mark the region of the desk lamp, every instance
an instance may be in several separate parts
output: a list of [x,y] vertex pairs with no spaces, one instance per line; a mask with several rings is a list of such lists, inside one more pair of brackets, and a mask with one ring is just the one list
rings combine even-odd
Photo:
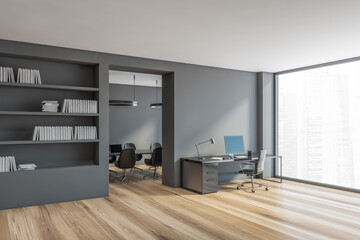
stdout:
[[201,157],[198,149],[198,145],[199,145],[209,142],[212,144],[216,143],[215,142],[214,138],[212,138],[210,139],[205,141],[195,144],[195,146],[197,150],[198,155],[198,159],[206,159],[203,157]]

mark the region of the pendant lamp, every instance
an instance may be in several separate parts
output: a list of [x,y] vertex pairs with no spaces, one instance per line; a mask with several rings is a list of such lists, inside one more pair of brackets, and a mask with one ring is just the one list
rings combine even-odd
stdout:
[[135,74],[133,78],[134,79],[133,90],[133,99],[134,99],[133,101],[129,100],[109,100],[109,105],[112,106],[127,106],[131,107],[138,106],[139,102],[135,100]]
[[162,108],[162,102],[161,104],[158,100],[158,93],[157,95],[158,87],[158,80],[156,80],[156,102],[151,104],[150,103],[150,108],[154,109],[157,108]]

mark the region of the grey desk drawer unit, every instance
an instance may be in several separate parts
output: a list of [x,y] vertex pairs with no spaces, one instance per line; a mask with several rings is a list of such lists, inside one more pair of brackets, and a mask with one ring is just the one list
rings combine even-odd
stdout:
[[218,163],[206,163],[191,161],[186,160],[188,159],[182,159],[182,179],[183,179],[182,183],[182,187],[202,194],[209,193],[218,192]]

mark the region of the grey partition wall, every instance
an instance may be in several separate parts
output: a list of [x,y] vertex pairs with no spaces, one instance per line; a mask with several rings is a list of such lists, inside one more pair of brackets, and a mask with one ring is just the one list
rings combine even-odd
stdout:
[[[7,154],[19,155],[17,160],[26,163],[36,162],[39,166],[39,170],[4,173],[0,173],[0,187],[1,191],[0,209],[107,196],[109,195],[108,180],[109,112],[109,84],[108,80],[109,69],[136,72],[159,74],[163,75],[162,139],[163,143],[163,184],[172,187],[181,187],[180,168],[180,158],[196,156],[194,144],[212,137],[216,139],[216,144],[202,145],[200,150],[203,155],[225,153],[223,135],[244,135],[245,147],[257,150],[257,73],[133,57],[87,51],[0,40],[0,65],[6,64],[10,67],[39,68],[44,75],[44,81],[49,85],[36,88],[24,87],[11,87],[0,85],[1,94],[7,94],[7,88],[11,88],[7,101],[0,101],[1,122],[8,127],[0,128],[0,150]],[[99,133],[99,141],[38,144],[32,144],[30,140],[33,126],[47,123],[60,125],[97,125]],[[87,98],[99,100],[99,114],[95,116],[47,116],[40,112],[40,100],[60,100],[64,98]],[[239,177],[234,166],[220,168],[220,180],[227,180]],[[7,115],[9,111],[14,111]]]

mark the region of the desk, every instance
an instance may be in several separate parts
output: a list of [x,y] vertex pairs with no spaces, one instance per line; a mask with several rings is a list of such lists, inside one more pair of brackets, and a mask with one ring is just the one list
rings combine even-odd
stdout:
[[[135,154],[151,154],[154,152],[149,149],[136,149],[135,152]],[[120,154],[120,152],[115,152],[117,153],[109,153],[110,156],[119,156]]]
[[[231,162],[240,161],[245,161],[254,160],[258,159],[259,155],[254,153],[250,158],[247,154],[235,155],[243,158],[229,158],[229,156],[209,156],[204,159],[198,159],[197,157],[183,158],[181,159],[182,169],[182,187],[202,194],[218,192],[218,168],[219,164],[223,164]],[[273,155],[267,154],[266,159],[280,159],[280,177],[279,181],[276,181],[268,179],[264,179],[264,180],[282,183],[282,156]],[[212,159],[212,157],[220,157],[225,159]]]

